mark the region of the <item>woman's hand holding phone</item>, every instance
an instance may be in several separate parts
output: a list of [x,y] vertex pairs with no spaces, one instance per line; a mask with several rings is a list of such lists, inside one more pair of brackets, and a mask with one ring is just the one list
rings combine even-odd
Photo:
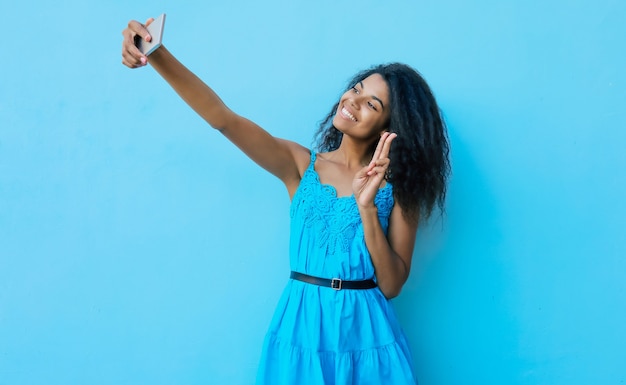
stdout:
[[156,19],[151,18],[147,20],[146,24],[144,25],[134,20],[130,21],[127,28],[123,30],[122,59],[122,63],[130,68],[137,68],[147,65],[149,55],[161,46],[162,42],[164,22],[165,22],[165,14],[163,14]]

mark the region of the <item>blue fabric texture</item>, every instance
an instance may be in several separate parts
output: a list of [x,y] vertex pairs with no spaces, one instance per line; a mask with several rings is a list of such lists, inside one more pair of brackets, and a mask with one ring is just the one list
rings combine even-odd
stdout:
[[[335,290],[290,279],[280,299],[263,345],[263,352],[257,376],[257,385],[320,385],[417,384],[411,366],[411,357],[405,336],[400,327],[391,303],[378,288],[363,290]],[[290,265],[292,270],[319,277],[353,280],[374,278],[374,268],[366,246],[361,220],[354,196],[338,197],[334,186],[322,185],[314,167],[316,155],[313,151],[310,163],[292,200],[291,211]],[[378,191],[375,202],[383,229],[387,234],[390,213],[394,203],[391,184],[387,184]]]

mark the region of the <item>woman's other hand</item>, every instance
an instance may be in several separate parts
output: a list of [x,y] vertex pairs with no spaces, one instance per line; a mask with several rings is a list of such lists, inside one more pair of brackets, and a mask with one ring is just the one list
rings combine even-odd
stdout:
[[370,163],[356,174],[352,184],[353,191],[357,204],[362,207],[365,207],[374,205],[374,199],[383,181],[390,162],[389,154],[391,143],[398,135],[394,133],[384,132],[380,139],[374,154]]

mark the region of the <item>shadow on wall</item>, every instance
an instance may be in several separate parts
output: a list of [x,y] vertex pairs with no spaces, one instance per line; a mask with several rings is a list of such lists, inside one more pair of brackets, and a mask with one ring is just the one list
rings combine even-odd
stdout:
[[[471,378],[471,383],[515,383],[515,379],[503,378],[517,372],[516,364],[517,340],[517,326],[509,308],[510,279],[502,249],[501,211],[489,185],[487,171],[479,166],[472,148],[450,129],[453,176],[450,181],[445,216],[434,213],[429,223],[419,229],[413,259],[411,276],[402,293],[394,302],[400,319],[409,339],[413,351],[414,363],[418,378],[422,384],[465,384]],[[461,126],[448,121],[449,128]]]

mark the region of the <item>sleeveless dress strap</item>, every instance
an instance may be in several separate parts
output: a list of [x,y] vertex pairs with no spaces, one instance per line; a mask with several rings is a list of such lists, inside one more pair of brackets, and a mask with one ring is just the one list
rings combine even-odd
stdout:
[[307,166],[307,171],[309,172],[314,171],[314,166],[316,159],[316,152],[315,152],[311,150],[310,161],[308,168]]

